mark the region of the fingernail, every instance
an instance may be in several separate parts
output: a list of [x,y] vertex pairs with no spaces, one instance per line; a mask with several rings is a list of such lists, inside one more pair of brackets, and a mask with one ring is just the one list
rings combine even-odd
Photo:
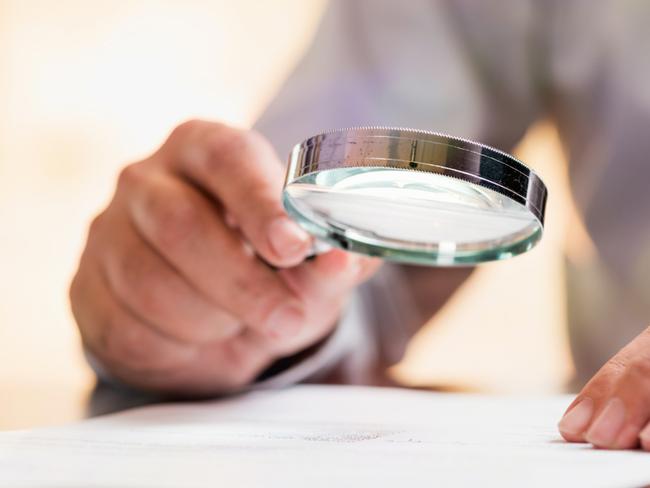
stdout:
[[583,399],[564,415],[558,425],[560,432],[571,435],[580,435],[588,425],[593,413],[593,400],[587,397]]
[[625,407],[622,401],[618,398],[611,398],[608,402],[601,414],[597,418],[585,436],[585,439],[590,443],[600,447],[613,447],[616,439],[624,424],[625,418]]
[[269,334],[273,336],[282,338],[295,336],[299,331],[303,325],[304,317],[302,310],[298,307],[293,305],[284,305],[272,312],[268,318],[266,324]]
[[272,221],[268,229],[270,242],[273,249],[276,254],[283,258],[302,257],[297,255],[298,253],[302,254],[306,254],[310,240],[310,236],[295,223],[286,217],[280,217]]

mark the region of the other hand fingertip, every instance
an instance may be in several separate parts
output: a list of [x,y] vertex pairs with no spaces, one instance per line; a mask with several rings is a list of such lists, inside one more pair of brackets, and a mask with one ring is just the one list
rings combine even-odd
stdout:
[[558,428],[563,437],[568,441],[573,442],[584,442],[584,432],[589,425],[594,412],[594,403],[591,398],[585,397],[574,406],[566,412],[558,424]]

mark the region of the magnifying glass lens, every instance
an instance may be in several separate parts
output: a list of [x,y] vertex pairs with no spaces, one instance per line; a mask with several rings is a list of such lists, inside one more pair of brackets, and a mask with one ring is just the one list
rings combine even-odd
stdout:
[[[542,224],[538,216],[520,201],[487,187],[448,174],[395,167],[395,160],[391,159],[389,164],[377,165],[346,162],[349,166],[334,167],[322,150],[317,154],[324,162],[314,171],[305,170],[288,180],[284,190],[284,204],[289,213],[307,230],[320,238],[345,249],[394,260],[423,264],[442,265],[467,265],[510,257],[531,249],[542,236]],[[334,147],[339,151],[340,143]]]
[[510,257],[519,249],[532,247],[541,234],[541,226],[524,206],[491,190],[464,181],[430,173],[409,172],[395,169],[372,168],[328,170],[289,184],[285,191],[285,204],[296,218],[313,233],[329,240],[334,239],[338,245],[376,255],[398,259],[446,264],[458,264]]

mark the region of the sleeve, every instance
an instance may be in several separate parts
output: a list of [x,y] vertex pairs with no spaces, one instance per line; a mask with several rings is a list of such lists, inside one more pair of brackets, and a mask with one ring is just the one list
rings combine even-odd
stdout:
[[[541,110],[534,26],[535,6],[533,1],[516,2],[505,13],[499,0],[477,1],[412,0],[407,3],[384,0],[332,0],[310,48],[254,127],[271,141],[281,156],[287,155],[293,145],[314,134],[336,128],[359,126],[397,126],[440,131],[473,139],[508,150],[517,142]],[[281,373],[258,384],[277,386],[303,381],[328,381],[371,384],[385,383],[384,369],[400,360],[411,337],[442,305],[472,271],[467,269],[436,269],[386,264],[372,280],[358,289],[334,334],[312,354],[296,361]]]

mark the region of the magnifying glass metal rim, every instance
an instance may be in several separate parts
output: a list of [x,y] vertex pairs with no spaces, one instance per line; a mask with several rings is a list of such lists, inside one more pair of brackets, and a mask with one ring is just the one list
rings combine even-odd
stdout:
[[[509,251],[492,255],[488,252],[479,261],[488,261],[522,253],[531,248],[540,238],[544,223],[547,189],[541,178],[521,161],[504,152],[486,145],[441,133],[403,128],[379,127],[356,127],[322,133],[309,138],[296,145],[290,154],[284,188],[312,174],[323,171],[350,168],[382,168],[415,172],[431,173],[464,181],[491,190],[517,202],[526,208],[539,223],[540,232],[528,242]],[[395,253],[398,260],[432,263],[427,257],[407,256],[400,260],[400,253]],[[285,192],[284,205],[294,217],[302,217],[287,197]],[[346,248],[346,243],[341,241],[341,236],[325,235],[326,240]],[[448,264],[470,264],[476,261],[470,256],[465,263],[462,258]],[[366,249],[357,246],[356,250],[370,254],[377,254],[372,246]],[[434,256],[433,262],[440,264],[439,260]]]

